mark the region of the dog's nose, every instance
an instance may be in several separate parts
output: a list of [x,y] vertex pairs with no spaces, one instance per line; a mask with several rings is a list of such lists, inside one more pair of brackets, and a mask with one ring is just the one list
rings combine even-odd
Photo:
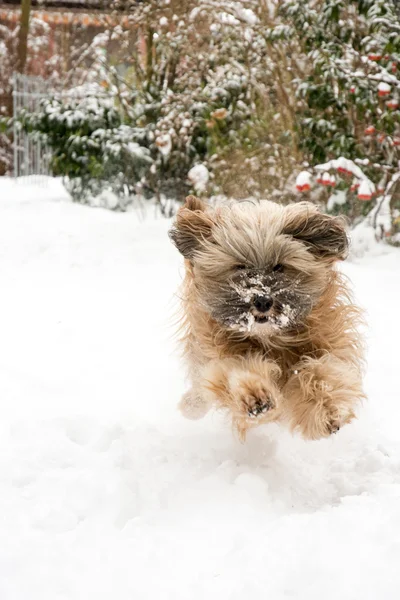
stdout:
[[266,296],[256,296],[253,300],[254,307],[260,312],[266,312],[271,308],[273,304],[273,300],[270,297]]

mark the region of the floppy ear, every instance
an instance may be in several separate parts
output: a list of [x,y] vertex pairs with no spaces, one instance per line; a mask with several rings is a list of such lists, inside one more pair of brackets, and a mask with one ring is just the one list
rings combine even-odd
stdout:
[[318,212],[317,208],[311,203],[303,202],[287,207],[287,216],[285,224],[283,228],[283,233],[291,236],[304,243],[315,256],[322,258],[330,258],[334,260],[344,260],[348,254],[349,242],[347,231],[346,220],[342,217],[335,217]]
[[207,206],[203,201],[194,196],[188,196],[185,203],[178,211],[175,222],[169,233],[170,238],[182,255],[187,259],[192,258],[195,251],[201,248],[201,243],[211,237],[211,232],[213,221],[209,213],[206,212]]

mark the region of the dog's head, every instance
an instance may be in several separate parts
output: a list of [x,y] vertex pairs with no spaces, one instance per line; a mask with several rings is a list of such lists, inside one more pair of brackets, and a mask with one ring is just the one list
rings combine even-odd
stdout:
[[312,203],[303,202],[285,207],[269,201],[262,201],[258,203],[240,202],[214,209],[191,195],[179,212],[169,236],[190,265],[194,279],[196,299],[209,314],[224,327],[259,337],[277,334],[281,331],[298,327],[316,305],[329,284],[332,266],[335,261],[346,258],[348,241],[344,219],[320,213]]

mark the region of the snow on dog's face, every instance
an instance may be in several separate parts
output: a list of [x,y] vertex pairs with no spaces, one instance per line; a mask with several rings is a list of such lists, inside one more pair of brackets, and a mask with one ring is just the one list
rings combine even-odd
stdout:
[[178,213],[175,224],[170,233],[171,238],[188,262],[187,266],[193,271],[195,300],[223,327],[256,336],[275,335],[284,330],[295,329],[302,324],[329,284],[329,272],[334,261],[345,257],[349,245],[343,219],[319,213],[314,204],[303,202],[285,207],[269,201],[251,202],[239,202],[215,208],[210,207],[191,195]]

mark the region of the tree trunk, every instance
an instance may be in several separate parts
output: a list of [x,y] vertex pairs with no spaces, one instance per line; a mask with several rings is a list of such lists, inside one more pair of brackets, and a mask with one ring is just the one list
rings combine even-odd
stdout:
[[31,0],[21,0],[21,13],[20,26],[18,48],[18,54],[17,69],[20,73],[24,72],[27,56],[28,37],[29,29],[29,25],[31,6]]

